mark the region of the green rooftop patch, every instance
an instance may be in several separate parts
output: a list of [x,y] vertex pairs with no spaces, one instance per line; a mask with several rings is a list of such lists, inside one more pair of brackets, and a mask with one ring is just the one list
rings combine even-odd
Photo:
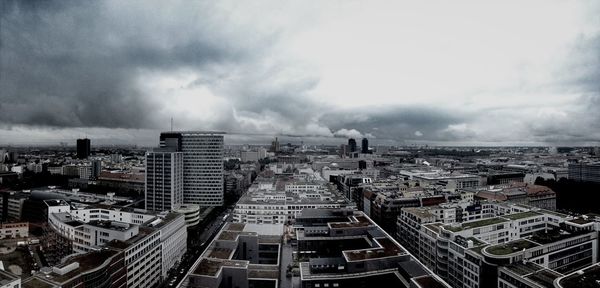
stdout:
[[452,226],[450,225],[444,226],[445,229],[454,232],[458,232],[464,230],[481,227],[498,224],[506,222],[508,220],[496,217],[495,218],[491,218],[470,222],[465,222],[460,225],[462,226]]
[[512,220],[518,220],[531,217],[543,215],[540,213],[532,211],[527,211],[529,212],[524,212],[506,215],[502,216],[503,217]]
[[540,245],[524,239],[517,240],[502,244],[500,244],[488,247],[486,251],[491,254],[496,255],[506,255],[521,251],[521,250],[536,247]]

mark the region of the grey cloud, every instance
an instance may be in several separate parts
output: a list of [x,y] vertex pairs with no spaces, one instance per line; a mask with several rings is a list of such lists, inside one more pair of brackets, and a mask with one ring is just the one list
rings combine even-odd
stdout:
[[[0,79],[0,101],[0,123],[63,127],[150,128],[157,126],[156,112],[159,103],[153,103],[132,84],[133,80],[138,74],[139,69],[166,70],[187,67],[200,70],[212,64],[240,61],[246,57],[250,57],[244,49],[254,47],[236,47],[228,37],[207,29],[215,27],[202,19],[211,17],[189,17],[185,20],[197,19],[197,23],[181,23],[174,19],[162,19],[160,14],[151,19],[148,11],[129,10],[130,18],[112,16],[119,7],[107,7],[122,2],[90,2],[86,1],[56,2],[3,1],[0,30],[0,71],[2,75]],[[189,39],[178,39],[172,35],[185,24],[196,24],[199,29],[191,31]]]
[[333,113],[326,114],[320,119],[324,124],[334,130],[338,130],[344,128],[357,130],[364,134],[369,133],[373,134],[378,139],[384,139],[400,141],[415,139],[415,131],[420,131],[423,135],[421,138],[429,140],[455,140],[451,133],[445,132],[449,125],[459,124],[474,118],[474,115],[460,111],[449,111],[441,108],[437,108],[418,106],[398,106],[396,107],[373,107],[369,108],[340,111]]

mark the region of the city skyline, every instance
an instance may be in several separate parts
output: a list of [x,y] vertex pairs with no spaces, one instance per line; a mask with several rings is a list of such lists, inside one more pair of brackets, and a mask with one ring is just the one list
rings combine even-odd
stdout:
[[254,3],[186,1],[141,5],[136,2],[110,1],[82,2],[37,2],[3,1],[0,30],[0,145],[57,144],[85,136],[100,143],[154,146],[157,132],[169,130],[171,117],[176,130],[216,130],[228,132],[230,143],[269,143],[271,136],[290,135],[301,137],[307,143],[343,143],[348,137],[367,138],[374,144],[485,145],[598,145],[600,141],[600,96],[599,21],[600,5],[593,1],[562,2],[550,1],[480,3],[476,1],[420,3],[372,1],[287,3],[264,1]]

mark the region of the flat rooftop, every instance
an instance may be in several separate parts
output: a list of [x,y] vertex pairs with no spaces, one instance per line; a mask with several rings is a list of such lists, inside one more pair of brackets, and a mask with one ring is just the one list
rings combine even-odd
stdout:
[[518,220],[536,216],[544,215],[541,213],[540,213],[533,211],[527,211],[529,212],[524,212],[512,214],[503,215],[502,217],[505,218],[512,220]]
[[459,226],[455,226],[449,225],[443,226],[445,229],[454,232],[458,232],[464,230],[481,227],[498,224],[506,222],[508,222],[509,221],[500,217],[495,217],[493,218],[489,218],[476,221],[468,222],[464,222]]
[[380,244],[381,247],[376,247],[367,249],[343,251],[343,253],[349,261],[354,261],[372,259],[381,258],[400,255],[406,254],[406,251],[389,239],[387,238],[374,239]]
[[499,244],[487,247],[485,251],[493,255],[498,255],[498,256],[511,254],[517,252],[521,251],[524,249],[529,249],[540,245],[525,239],[519,239],[514,241],[513,241],[502,244]]
[[248,264],[248,261],[240,260],[241,261],[231,260],[221,260],[209,259],[204,258],[200,262],[192,274],[202,275],[209,276],[216,276],[218,272],[221,268],[225,266],[234,267],[243,267],[247,268]]
[[61,283],[66,281],[80,274],[98,267],[99,266],[111,257],[117,254],[119,252],[112,250],[101,250],[75,256],[69,259],[60,266],[63,267],[75,262],[79,262],[79,268],[73,270],[63,275],[61,275],[54,273],[50,273],[51,279],[57,282]]
[[560,280],[559,283],[563,288],[596,288],[600,287],[598,281],[600,278],[600,264],[596,264],[592,266],[582,270],[581,269],[581,273],[577,272]]

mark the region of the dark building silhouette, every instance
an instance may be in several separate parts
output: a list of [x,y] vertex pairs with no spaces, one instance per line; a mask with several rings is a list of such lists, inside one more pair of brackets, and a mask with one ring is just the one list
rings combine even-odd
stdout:
[[91,143],[90,139],[84,138],[86,139],[77,139],[77,158],[80,159],[86,159],[89,157],[91,149]]
[[348,140],[349,152],[356,152],[357,150],[357,144],[355,139],[353,138],[351,138]]
[[367,168],[367,164],[366,161],[362,160],[361,159],[358,163],[360,171],[361,170],[363,170]]
[[363,138],[362,141],[361,149],[363,154],[365,154],[369,153],[368,139],[367,138]]

